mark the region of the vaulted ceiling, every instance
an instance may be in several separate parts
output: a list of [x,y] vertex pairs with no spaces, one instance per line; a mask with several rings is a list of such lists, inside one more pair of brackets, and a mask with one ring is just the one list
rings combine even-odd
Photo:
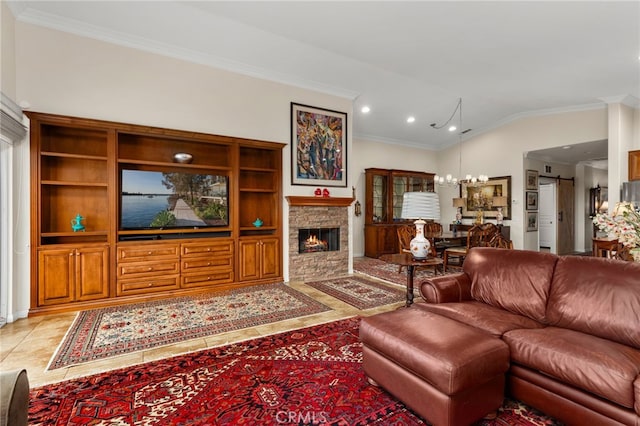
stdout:
[[[379,141],[440,150],[459,141],[456,133],[433,129],[431,123],[442,124],[452,115],[459,98],[463,99],[462,128],[471,130],[465,138],[523,116],[593,108],[610,101],[638,102],[640,98],[640,1],[533,1],[529,2],[387,1],[280,1],[79,1],[9,1],[9,6],[19,20],[272,80],[354,99],[353,127],[355,136]],[[365,105],[372,109],[366,115],[359,110]],[[458,124],[459,114],[455,114],[452,123]],[[414,123],[406,123],[409,116],[415,117]]]

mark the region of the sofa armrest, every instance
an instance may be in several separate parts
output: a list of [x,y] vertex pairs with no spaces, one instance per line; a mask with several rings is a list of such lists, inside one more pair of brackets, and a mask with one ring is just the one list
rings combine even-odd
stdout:
[[26,370],[25,369],[13,371],[4,371],[0,372],[0,426],[26,426],[28,422],[29,394],[29,383]]
[[466,300],[472,300],[471,293],[471,281],[469,277],[466,273],[458,273],[449,275],[431,278],[421,282],[419,287],[422,298],[429,303],[437,303],[458,302]]

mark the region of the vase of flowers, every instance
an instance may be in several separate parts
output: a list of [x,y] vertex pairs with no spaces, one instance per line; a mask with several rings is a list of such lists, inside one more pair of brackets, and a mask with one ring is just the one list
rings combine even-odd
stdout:
[[626,202],[618,202],[612,214],[600,213],[593,218],[593,222],[600,230],[616,237],[625,248],[629,249],[629,253],[633,256],[634,261],[640,262],[640,213],[636,211],[632,203]]

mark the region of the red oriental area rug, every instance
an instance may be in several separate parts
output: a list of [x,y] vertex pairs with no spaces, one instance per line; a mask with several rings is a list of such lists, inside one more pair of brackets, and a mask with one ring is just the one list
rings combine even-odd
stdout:
[[81,363],[152,348],[192,339],[314,314],[332,309],[281,283],[280,283],[254,286],[217,293],[91,310],[80,312],[53,356],[47,369],[51,370]]
[[309,282],[304,283],[361,310],[404,301],[406,297],[406,290],[399,289],[401,287],[394,288],[387,285],[378,283],[362,277],[345,277],[321,281]]
[[[368,383],[361,367],[362,353],[358,336],[359,318],[353,318],[265,337],[109,372],[32,389],[30,394],[29,425],[77,425],[81,424],[154,425],[223,425],[241,424],[254,425],[310,424],[351,425],[421,425],[425,423],[403,405],[383,390]],[[553,420],[517,402],[506,400],[495,419],[482,421],[479,425],[487,426],[510,425],[528,426],[557,424]]]

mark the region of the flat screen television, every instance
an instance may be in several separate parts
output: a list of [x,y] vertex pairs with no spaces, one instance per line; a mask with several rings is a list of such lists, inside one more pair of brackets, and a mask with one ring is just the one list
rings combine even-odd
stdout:
[[120,230],[172,229],[224,227],[229,225],[228,177],[224,175],[206,174],[195,172],[169,172],[123,169],[121,173]]

